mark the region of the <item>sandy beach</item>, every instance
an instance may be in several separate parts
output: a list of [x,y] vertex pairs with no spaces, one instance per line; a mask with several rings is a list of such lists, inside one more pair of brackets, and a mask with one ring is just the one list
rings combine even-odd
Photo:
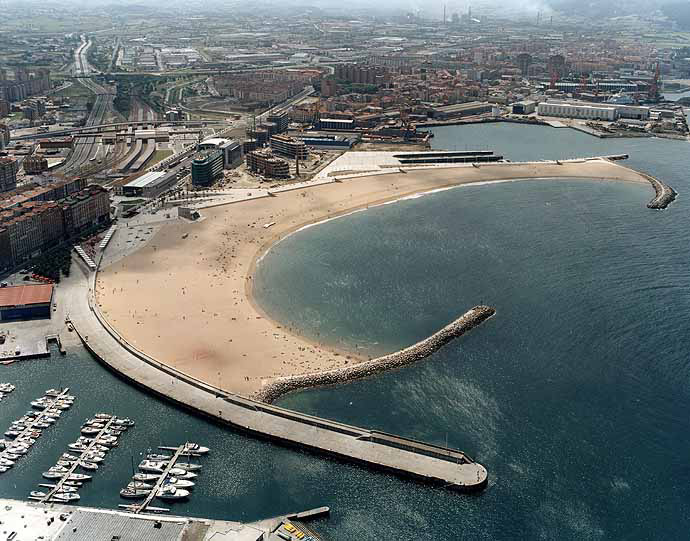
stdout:
[[[580,162],[482,165],[479,169],[469,166],[426,169],[412,172],[358,177],[203,210],[203,219],[196,223],[178,221],[165,225],[139,250],[101,270],[97,281],[97,302],[103,315],[132,345],[176,369],[231,392],[251,396],[276,377],[306,374],[342,367],[365,360],[313,344],[268,318],[251,302],[252,276],[257,258],[279,239],[307,224],[408,195],[460,184],[497,180],[547,178],[596,178],[649,183],[644,177],[633,170],[602,160]],[[276,224],[267,229],[262,226],[271,222]],[[647,201],[640,201],[641,213]],[[650,199],[654,192],[650,185]]]

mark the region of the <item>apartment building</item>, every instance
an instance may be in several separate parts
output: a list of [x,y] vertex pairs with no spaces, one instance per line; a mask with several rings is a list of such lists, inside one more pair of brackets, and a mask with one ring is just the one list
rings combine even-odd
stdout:
[[278,178],[289,178],[289,164],[284,160],[274,156],[272,152],[268,149],[261,149],[250,152],[246,155],[247,165],[250,171],[269,177]]
[[16,179],[18,170],[18,165],[16,159],[8,157],[2,157],[0,160],[0,192],[6,192],[15,189],[17,185]]
[[284,135],[273,135],[270,140],[270,147],[273,152],[291,159],[307,160],[308,155],[308,151],[305,143],[301,140]]

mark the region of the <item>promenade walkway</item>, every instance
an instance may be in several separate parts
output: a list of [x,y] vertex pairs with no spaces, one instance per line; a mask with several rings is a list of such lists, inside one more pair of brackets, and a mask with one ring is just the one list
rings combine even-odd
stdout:
[[74,302],[69,318],[87,348],[103,363],[132,381],[195,411],[218,419],[233,427],[265,438],[389,471],[461,490],[480,490],[487,484],[487,471],[482,465],[475,462],[462,452],[348,425],[295,412],[228,393],[185,375],[138,352],[116,334],[91,306],[90,280],[84,279],[74,285]]

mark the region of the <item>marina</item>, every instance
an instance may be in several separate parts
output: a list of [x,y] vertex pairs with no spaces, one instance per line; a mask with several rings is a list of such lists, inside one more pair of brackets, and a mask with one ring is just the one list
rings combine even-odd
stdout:
[[49,492],[32,491],[29,498],[42,502],[55,502],[68,503],[80,500],[76,487],[81,487],[83,482],[91,480],[91,476],[83,473],[76,473],[78,469],[93,471],[98,469],[98,463],[103,461],[108,451],[117,445],[119,436],[134,423],[127,419],[119,419],[113,415],[105,414],[98,414],[94,418],[87,421],[82,427],[81,432],[92,437],[81,436],[75,443],[68,445],[70,452],[78,452],[79,455],[62,454],[56,465],[41,475],[48,479],[56,479],[58,483],[49,486]]
[[69,388],[62,390],[50,389],[40,398],[31,402],[31,407],[39,411],[28,411],[24,416],[13,422],[4,434],[6,440],[0,440],[0,473],[4,473],[14,466],[15,462],[29,451],[41,435],[43,430],[48,428],[58,420],[63,410],[69,409],[74,401],[74,396],[68,394]]
[[[166,508],[153,507],[150,505],[154,498],[171,501],[186,499],[190,495],[190,491],[194,486],[194,482],[190,480],[196,477],[197,473],[191,473],[201,469],[200,465],[185,463],[178,463],[181,457],[187,457],[200,456],[209,450],[203,447],[204,453],[199,452],[200,447],[195,444],[186,443],[177,447],[159,447],[159,449],[174,451],[174,455],[147,455],[147,459],[138,466],[140,470],[154,473],[137,474],[133,476],[134,481],[129,483],[119,494],[124,498],[145,498],[140,504],[126,505],[120,503],[119,507],[131,511],[136,514],[144,512],[169,512]],[[153,485],[147,484],[146,481],[155,481]]]

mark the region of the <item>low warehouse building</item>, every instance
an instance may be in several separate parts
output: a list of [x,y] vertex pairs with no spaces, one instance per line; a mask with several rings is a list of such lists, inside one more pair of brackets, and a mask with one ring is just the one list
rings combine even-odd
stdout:
[[0,288],[0,321],[8,321],[51,317],[51,307],[53,296],[53,286],[48,284],[42,285],[26,285]]

